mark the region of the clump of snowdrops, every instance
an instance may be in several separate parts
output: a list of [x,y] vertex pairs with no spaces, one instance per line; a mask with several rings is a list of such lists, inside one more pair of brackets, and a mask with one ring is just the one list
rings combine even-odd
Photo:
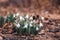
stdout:
[[34,35],[38,34],[38,33],[41,29],[43,25],[43,24],[39,22],[40,23],[34,23],[37,21],[34,21],[33,16],[30,16],[27,14],[23,16],[22,16],[17,13],[18,14],[14,14],[14,16],[16,19],[14,23],[15,27],[14,29],[16,33],[17,31],[17,34],[22,35]]
[[[42,29],[43,25],[40,21],[38,22],[40,23],[36,23],[36,21],[35,21],[33,16],[30,16],[27,14],[23,16],[22,16],[18,13],[14,14],[11,14],[7,15],[6,19],[3,18],[5,17],[0,16],[0,25],[3,25],[4,23],[4,19],[5,21],[5,23],[9,23],[12,22],[14,27],[13,31],[14,29],[14,33],[15,32],[20,35],[32,35],[30,34],[34,35],[38,34],[38,32]],[[39,20],[41,19],[39,16]]]

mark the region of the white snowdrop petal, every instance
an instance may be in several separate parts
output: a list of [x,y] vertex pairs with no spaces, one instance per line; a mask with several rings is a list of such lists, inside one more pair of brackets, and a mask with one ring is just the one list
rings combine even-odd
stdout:
[[33,21],[30,21],[30,23],[33,23]]
[[21,16],[20,16],[20,20],[26,20]]
[[33,20],[34,23],[37,21]]
[[43,24],[40,22],[39,26],[42,27],[43,27]]
[[16,26],[19,28],[20,26],[19,22]]
[[19,13],[17,13],[16,16],[19,16]]
[[24,18],[21,20],[26,20]]
[[30,22],[30,27],[32,27],[33,26]]
[[44,18],[45,17],[41,16],[41,19],[44,20]]
[[15,23],[17,23],[17,20],[15,20]]
[[24,28],[27,28],[28,26],[28,24],[25,24]]
[[13,18],[14,17],[17,15],[13,14]]
[[20,16],[20,20],[22,20],[22,16]]
[[38,29],[40,28],[36,27],[36,31],[40,30]]
[[28,20],[29,16],[28,13],[25,18],[27,18]]
[[33,16],[32,18],[31,16],[29,20],[33,20]]

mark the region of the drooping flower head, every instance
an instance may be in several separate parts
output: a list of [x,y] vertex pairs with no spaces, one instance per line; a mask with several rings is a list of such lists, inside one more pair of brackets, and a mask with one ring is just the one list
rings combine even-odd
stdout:
[[17,27],[18,29],[21,25],[18,23],[14,25]]
[[36,27],[36,31],[40,30],[38,29],[40,28]]
[[40,22],[39,26],[42,27],[43,27],[43,23]]
[[13,14],[13,17],[16,17],[16,14]]
[[21,16],[20,15],[20,20],[24,20],[22,21],[26,20]]
[[28,27],[28,23],[27,22],[24,26],[24,28],[27,28]]
[[29,20],[33,20],[33,16],[32,15],[29,19]]
[[34,24],[30,23],[29,26],[32,27],[33,25]]

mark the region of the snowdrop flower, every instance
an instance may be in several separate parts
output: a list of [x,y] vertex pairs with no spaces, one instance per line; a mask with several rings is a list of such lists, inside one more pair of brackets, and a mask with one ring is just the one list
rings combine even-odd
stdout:
[[40,22],[39,26],[42,27],[43,27],[43,24]]
[[15,15],[17,14],[13,14],[13,17],[17,16]]
[[33,23],[36,23],[36,20],[33,20]]
[[16,15],[18,18],[19,14],[19,13],[17,13]]
[[28,20],[29,16],[28,13],[25,18],[27,18]]
[[26,20],[21,16],[20,16],[20,20]]
[[17,23],[17,20],[15,20],[15,23]]
[[25,24],[24,28],[27,28],[28,26],[28,24]]
[[14,25],[18,28],[20,27],[20,24],[18,23]]
[[30,22],[29,26],[32,27],[33,26]]
[[33,19],[32,15],[29,19],[29,20],[33,20]]
[[40,28],[36,27],[36,31],[40,30],[38,29]]
[[33,21],[30,21],[30,23],[33,23]]

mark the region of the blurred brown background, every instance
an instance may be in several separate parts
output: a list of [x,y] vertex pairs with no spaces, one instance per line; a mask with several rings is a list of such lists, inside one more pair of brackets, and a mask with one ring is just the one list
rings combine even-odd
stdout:
[[[56,17],[60,17],[59,15],[60,13],[60,0],[0,0],[0,15],[4,15],[4,16],[8,14],[9,12],[13,13],[20,12],[20,14],[24,14],[29,13],[30,14],[34,13],[35,14],[39,14],[46,15],[45,12],[48,11],[49,14],[46,14],[49,15],[51,15],[51,18],[53,16],[54,18],[57,14],[58,16]],[[53,15],[50,14],[54,14],[54,17]]]

